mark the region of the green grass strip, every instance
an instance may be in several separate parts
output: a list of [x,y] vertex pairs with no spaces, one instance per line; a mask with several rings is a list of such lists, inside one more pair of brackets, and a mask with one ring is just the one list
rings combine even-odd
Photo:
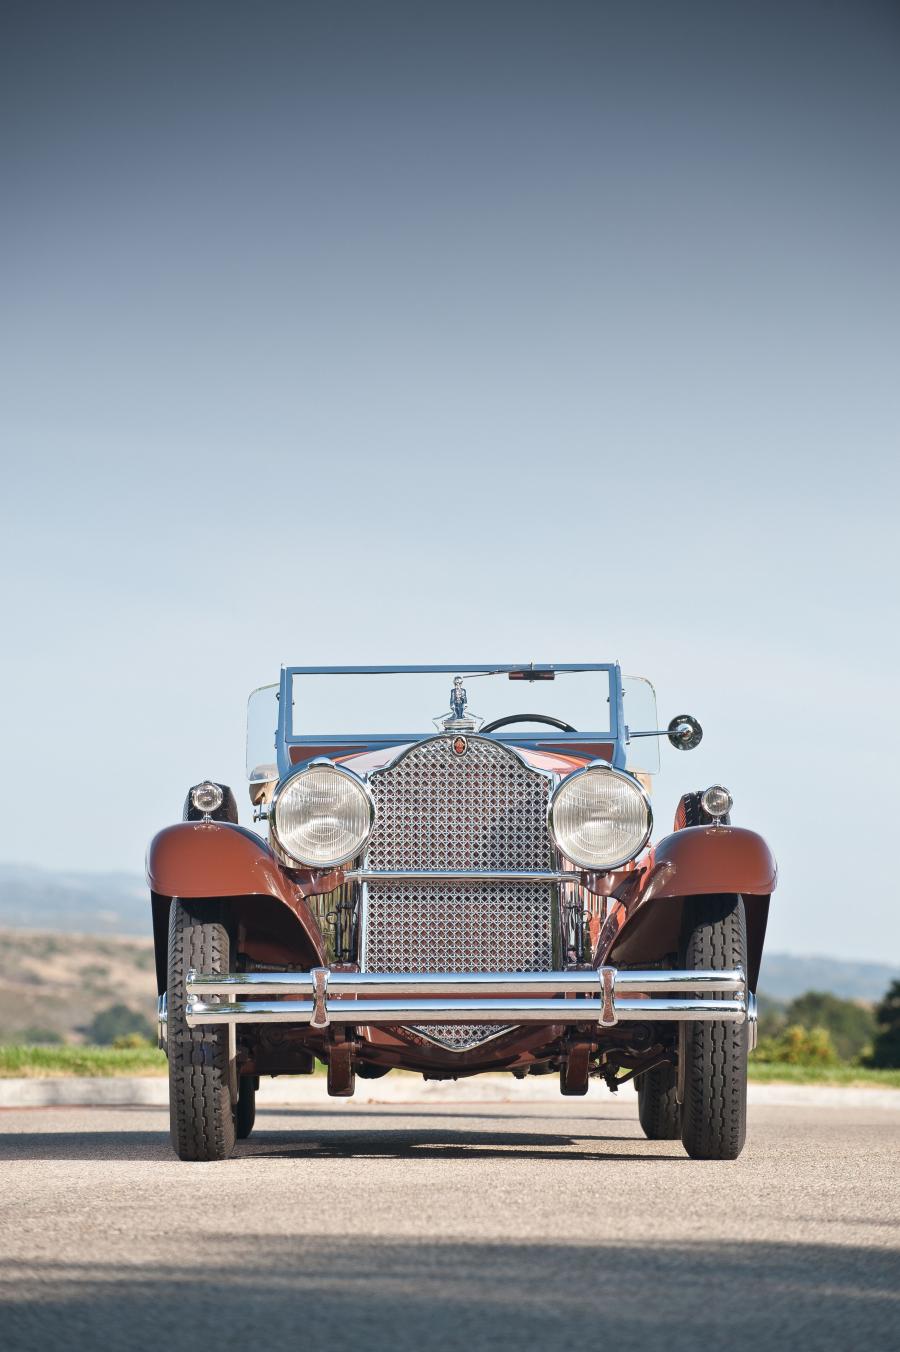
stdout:
[[[0,1045],[0,1078],[77,1076],[96,1077],[132,1076],[160,1076],[166,1073],[166,1056],[155,1048],[121,1048],[70,1045],[44,1046]],[[751,1081],[767,1083],[812,1084],[839,1086],[871,1086],[900,1089],[900,1069],[875,1070],[848,1065],[821,1067],[806,1067],[785,1063],[761,1063],[751,1058],[749,1072]]]
[[59,1045],[37,1046],[7,1045],[0,1047],[0,1078],[26,1077],[37,1078],[68,1076],[101,1077],[130,1076],[157,1076],[166,1074],[166,1058],[164,1053],[154,1047],[134,1048]]

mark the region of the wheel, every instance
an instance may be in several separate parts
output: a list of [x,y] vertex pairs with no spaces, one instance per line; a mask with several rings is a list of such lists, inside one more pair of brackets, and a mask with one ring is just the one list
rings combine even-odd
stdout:
[[202,1161],[227,1159],[235,1145],[235,1119],[231,1097],[228,1029],[219,1025],[188,1029],[185,1017],[185,985],[188,969],[209,974],[229,971],[229,933],[222,919],[221,904],[214,901],[185,901],[174,898],[170,908],[167,1002],[171,1140],[174,1150],[181,1160]]
[[661,1065],[636,1077],[640,1125],[649,1140],[676,1140],[681,1138],[681,1109],[676,1097],[677,1087],[676,1068],[671,1065]]
[[235,1108],[235,1120],[236,1136],[238,1140],[246,1140],[251,1134],[255,1120],[255,1105],[258,1082],[255,1076],[245,1075],[240,1078],[238,1099]]
[[[746,1022],[712,1021],[683,1024],[681,1040],[683,1067],[682,1141],[687,1152],[694,1159],[737,1159],[744,1145],[746,1132],[748,1029]],[[747,969],[746,923],[743,900],[738,896],[696,896],[686,900],[682,936],[682,966],[687,969]]]

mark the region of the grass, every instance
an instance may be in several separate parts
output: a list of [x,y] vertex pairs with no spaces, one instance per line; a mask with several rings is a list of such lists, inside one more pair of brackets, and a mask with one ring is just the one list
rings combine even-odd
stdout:
[[[53,1046],[0,1045],[0,1078],[22,1077],[37,1078],[68,1076],[104,1077],[165,1075],[166,1055],[155,1048],[121,1048],[65,1045]],[[826,1067],[806,1067],[785,1063],[763,1063],[750,1059],[750,1079],[756,1082],[771,1083],[814,1084],[837,1086],[871,1086],[900,1089],[900,1069],[877,1070],[845,1065]]]
[[0,1047],[0,1079],[17,1077],[38,1078],[69,1076],[102,1077],[127,1076],[153,1076],[166,1074],[166,1058],[163,1052],[152,1046],[133,1048],[117,1048],[102,1046],[53,1045],[49,1046],[7,1045]]
[[751,1081],[770,1083],[814,1084],[849,1087],[864,1086],[900,1089],[900,1069],[872,1069],[844,1064],[833,1066],[804,1066],[781,1062],[757,1062],[751,1057],[749,1065],[749,1077]]

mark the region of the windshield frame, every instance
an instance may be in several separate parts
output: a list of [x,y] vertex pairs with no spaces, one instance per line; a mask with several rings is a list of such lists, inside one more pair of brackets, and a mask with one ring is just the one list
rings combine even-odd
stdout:
[[[507,729],[486,735],[498,741],[539,750],[544,747],[581,754],[596,747],[597,758],[609,759],[619,769],[625,764],[625,734],[621,671],[618,663],[464,663],[421,665],[283,666],[280,678],[276,742],[279,774],[284,776],[304,761],[325,753],[324,746],[348,754],[417,742],[425,735],[422,731],[363,734],[346,734],[336,731],[332,734],[295,734],[292,729],[291,704],[294,678],[303,676],[419,674],[476,675],[526,671],[563,673],[572,672],[607,672],[609,679],[609,727],[604,729],[586,729],[571,733],[549,727],[542,731]],[[304,749],[309,749],[309,757],[302,754]]]

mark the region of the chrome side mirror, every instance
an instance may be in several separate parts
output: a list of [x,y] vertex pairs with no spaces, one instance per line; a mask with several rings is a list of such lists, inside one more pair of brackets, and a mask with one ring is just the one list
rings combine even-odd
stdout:
[[696,719],[689,715],[679,715],[672,719],[667,729],[668,738],[673,747],[680,750],[688,750],[693,749],[702,741],[703,732],[702,727]]

